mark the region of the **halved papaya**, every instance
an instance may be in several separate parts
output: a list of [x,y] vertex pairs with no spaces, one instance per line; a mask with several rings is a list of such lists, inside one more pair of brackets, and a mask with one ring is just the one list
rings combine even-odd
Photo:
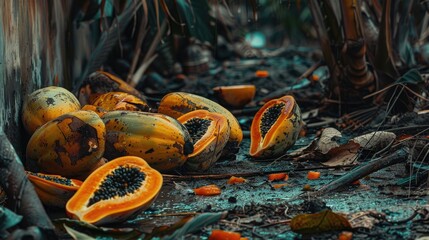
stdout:
[[194,151],[189,156],[184,166],[191,170],[202,171],[207,169],[217,161],[221,155],[224,148],[227,143],[230,136],[230,129],[227,118],[220,114],[210,112],[206,110],[198,110],[187,113],[178,118],[178,121],[186,127],[194,143]]
[[281,98],[272,100],[266,103],[256,114],[252,122],[251,129],[251,139],[250,150],[249,152],[252,157],[276,157],[285,154],[289,148],[294,145],[298,137],[302,124],[301,111],[294,98],[290,95],[286,95]]
[[163,183],[163,177],[159,172],[152,168],[141,158],[133,156],[125,156],[110,161],[94,171],[84,182],[80,188],[72,198],[67,202],[66,207],[67,214],[71,217],[89,223],[97,225],[108,223],[119,222],[126,220],[129,216],[138,211],[148,208],[158,195]]
[[68,200],[72,197],[82,184],[80,180],[66,178],[59,175],[44,174],[40,173],[34,173],[27,170],[27,175],[28,179],[32,182],[37,194],[44,205],[49,206],[64,208]]

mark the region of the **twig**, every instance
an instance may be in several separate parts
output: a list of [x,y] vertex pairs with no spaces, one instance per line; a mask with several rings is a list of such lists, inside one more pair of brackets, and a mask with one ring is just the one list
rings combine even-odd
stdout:
[[269,227],[274,225],[283,224],[289,224],[291,221],[291,219],[287,219],[285,220],[279,221],[266,224],[265,224],[261,226],[258,227],[262,228]]
[[347,168],[352,167],[357,165],[342,165],[340,166],[324,166],[316,167],[302,168],[292,169],[294,170],[288,169],[262,172],[260,171],[256,172],[238,173],[217,174],[195,175],[178,175],[162,174],[164,178],[168,178],[174,180],[181,180],[183,181],[201,179],[224,179],[232,177],[232,176],[241,177],[259,176],[264,175],[275,173],[290,172],[295,172],[315,170],[326,169],[330,169]]
[[318,196],[331,192],[341,187],[350,184],[355,181],[370,174],[379,170],[395,164],[400,163],[407,159],[410,154],[409,147],[402,147],[391,154],[386,156],[369,162],[352,170],[346,174],[333,181],[328,184],[323,186],[319,190],[309,195]]

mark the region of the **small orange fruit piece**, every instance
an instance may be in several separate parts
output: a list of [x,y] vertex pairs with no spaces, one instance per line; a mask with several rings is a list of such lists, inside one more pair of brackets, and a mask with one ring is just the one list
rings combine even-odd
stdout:
[[218,99],[229,105],[233,107],[242,107],[252,101],[256,93],[256,89],[255,85],[236,85],[232,86],[220,86],[213,88],[214,93]]
[[227,231],[215,229],[216,230],[212,230],[212,232],[210,236],[209,235],[209,240],[239,240],[241,239],[241,235],[240,233]]
[[265,70],[258,70],[255,72],[255,76],[261,78],[265,78],[269,76],[269,72]]
[[307,179],[311,180],[315,180],[320,178],[321,173],[316,171],[309,171],[307,175]]
[[194,189],[194,192],[196,195],[209,196],[217,195],[221,194],[221,190],[218,186],[214,185],[207,185],[205,186],[204,186]]

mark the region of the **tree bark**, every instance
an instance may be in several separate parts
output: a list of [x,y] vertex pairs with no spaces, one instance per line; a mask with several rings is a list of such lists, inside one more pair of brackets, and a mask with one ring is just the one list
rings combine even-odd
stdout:
[[0,186],[5,189],[8,199],[7,203],[14,212],[23,216],[23,220],[21,224],[26,227],[35,226],[40,228],[44,234],[44,237],[50,239],[55,239],[54,227],[35,191],[33,186],[27,177],[23,166],[11,143],[3,132],[0,132],[0,158]]

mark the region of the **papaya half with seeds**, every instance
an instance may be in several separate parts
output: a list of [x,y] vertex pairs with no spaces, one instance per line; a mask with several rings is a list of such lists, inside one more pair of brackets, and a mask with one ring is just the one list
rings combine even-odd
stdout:
[[285,154],[289,148],[294,145],[298,137],[302,124],[301,111],[295,100],[292,96],[287,95],[281,98],[272,100],[263,105],[263,106],[256,114],[252,122],[250,135],[251,139],[250,150],[250,155],[255,158],[260,157],[276,157]]
[[149,207],[159,193],[163,183],[163,177],[159,172],[149,166],[146,161],[138,157],[132,156],[125,156],[113,160],[107,163],[96,170],[86,179],[80,188],[72,198],[67,202],[66,207],[67,214],[71,217],[85,222],[97,225],[108,223],[119,222],[125,220],[131,215],[139,210],[143,210]]
[[54,207],[64,208],[67,202],[76,192],[82,184],[80,180],[66,178],[59,175],[54,175],[38,173],[27,171],[27,177],[32,183],[35,188],[37,194],[44,205]]
[[105,147],[105,127],[103,122],[99,116],[93,111],[78,111],[67,113],[48,122],[38,129],[32,136],[27,144],[26,155],[27,161],[30,168],[35,167],[37,171],[52,174],[59,174],[66,177],[76,176],[93,168],[99,161],[103,155]]
[[198,110],[187,113],[178,118],[178,121],[182,123],[186,127],[192,138],[194,143],[194,149],[193,153],[189,155],[185,165],[188,169],[198,171],[206,170],[211,166],[219,159],[224,148],[229,138],[230,130],[227,119],[223,115],[216,113],[212,113],[205,110]]
[[229,124],[230,130],[230,136],[228,141],[222,154],[222,156],[226,156],[228,157],[238,152],[240,144],[243,138],[243,134],[240,126],[238,121],[231,112],[217,103],[206,98],[196,95],[188,93],[182,92],[175,92],[165,95],[162,99],[158,108],[158,112],[172,117],[177,118],[189,112],[196,110],[204,110],[221,114],[227,118]]
[[107,72],[101,71],[97,71],[90,74],[84,81],[80,87],[79,92],[77,93],[79,101],[83,105],[89,104],[95,100],[99,95],[110,92],[123,92],[131,94],[135,96],[145,102],[145,97],[137,90],[123,80],[116,76]]
[[22,121],[24,126],[26,130],[29,134],[33,134],[36,130],[38,128],[47,122],[66,113],[75,111],[79,110],[81,106],[77,98],[70,92],[66,89],[61,87],[51,86],[44,88],[40,89],[33,92],[25,98],[22,109]]
[[185,127],[176,120],[168,116],[162,114],[142,112],[120,111],[113,111],[105,114],[102,118],[106,127],[106,147],[105,156],[108,160],[123,156],[131,155],[140,157],[146,160],[152,168],[162,171],[167,171],[181,166],[185,163],[188,154],[193,153],[193,145],[191,137]]
[[91,104],[97,107],[101,107],[107,111],[121,110],[136,111],[149,111],[149,107],[146,102],[145,102],[133,95],[127,93],[121,92],[110,92],[103,94],[99,95]]

